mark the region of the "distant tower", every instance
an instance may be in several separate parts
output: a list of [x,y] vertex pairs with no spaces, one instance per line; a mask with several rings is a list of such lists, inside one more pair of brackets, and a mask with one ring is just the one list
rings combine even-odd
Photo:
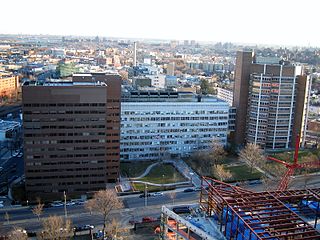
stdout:
[[172,62],[168,64],[167,67],[167,75],[172,76],[174,76],[175,66],[175,62]]
[[137,51],[137,42],[134,42],[134,52],[133,61],[133,65],[134,67],[137,66],[137,55],[136,57]]

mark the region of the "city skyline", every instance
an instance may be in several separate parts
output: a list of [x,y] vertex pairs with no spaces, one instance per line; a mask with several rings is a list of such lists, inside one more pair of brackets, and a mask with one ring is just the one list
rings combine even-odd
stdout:
[[[311,0],[304,1],[304,5],[309,7],[307,12],[303,10],[300,5],[287,1],[280,1],[271,0],[266,4],[257,6],[256,2],[251,0],[239,1],[230,0],[221,2],[201,0],[196,2],[169,1],[165,0],[151,6],[146,0],[128,1],[110,1],[106,3],[96,0],[88,2],[84,1],[71,1],[63,2],[59,0],[54,2],[48,1],[45,7],[39,0],[33,0],[26,2],[18,0],[2,3],[3,9],[8,9],[2,13],[4,19],[9,19],[8,23],[0,26],[0,34],[39,34],[89,36],[119,37],[124,38],[169,39],[182,40],[186,39],[200,41],[247,43],[273,45],[310,46],[320,46],[319,41],[320,33],[314,30],[317,15],[312,13],[320,4]],[[13,13],[16,18],[11,18]]]

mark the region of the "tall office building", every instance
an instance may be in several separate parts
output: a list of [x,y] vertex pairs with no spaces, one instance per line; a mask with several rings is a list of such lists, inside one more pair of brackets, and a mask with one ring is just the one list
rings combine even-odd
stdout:
[[99,73],[95,74],[75,74],[72,81],[59,80],[46,82],[40,85],[35,82],[28,82],[23,85],[23,115],[26,188],[29,199],[39,197],[46,199],[56,199],[62,196],[65,190],[69,197],[82,195],[105,188],[108,183],[113,183],[117,180],[119,172],[120,144],[120,111],[121,77],[117,75]]
[[175,74],[175,62],[172,62],[168,64],[167,67],[167,75],[172,76],[176,75]]
[[252,52],[244,52],[242,51],[237,53],[237,59],[235,77],[234,97],[233,104],[237,110],[234,140],[237,145],[244,145],[246,142],[258,144],[263,148],[268,149],[284,149],[292,147],[295,143],[296,135],[299,134],[302,140],[305,133],[305,126],[308,103],[310,80],[303,72],[303,67],[280,62],[279,59],[271,58],[256,58]]
[[134,46],[133,57],[133,66],[136,67],[137,65],[137,42],[134,42]]

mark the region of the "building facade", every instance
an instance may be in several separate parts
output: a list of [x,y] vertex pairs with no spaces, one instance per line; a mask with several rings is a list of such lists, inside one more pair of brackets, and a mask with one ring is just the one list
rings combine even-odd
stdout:
[[15,76],[8,72],[1,72],[0,70],[0,98],[3,97],[9,97],[16,93],[19,85],[18,77]]
[[213,139],[220,141],[225,146],[227,139],[228,125],[229,107],[227,103],[214,97],[203,98],[197,97],[191,93],[164,92],[132,92],[130,96],[123,99],[121,109],[121,160],[147,160],[167,158],[186,155],[198,150],[209,148]]
[[29,200],[37,197],[46,198],[60,198],[64,190],[69,196],[86,194],[95,191],[106,188],[108,183],[113,183],[117,180],[119,172],[120,106],[121,78],[117,75],[102,74],[79,74],[73,76],[73,81],[53,81],[38,85],[34,83],[25,83],[23,87],[23,115],[24,137],[24,148],[26,187]]
[[223,100],[227,102],[228,102],[228,103],[231,107],[233,103],[233,91],[231,90],[219,87],[217,89],[217,96],[218,98]]
[[299,134],[302,140],[305,133],[305,124],[307,112],[310,81],[308,77],[303,74],[303,67],[275,62],[271,63],[269,58],[265,65],[262,58],[259,59],[259,63],[256,63],[252,52],[238,52],[235,77],[235,88],[233,104],[237,109],[235,128],[235,143],[239,145],[246,143],[255,143],[266,149],[286,149],[294,146],[296,135]]

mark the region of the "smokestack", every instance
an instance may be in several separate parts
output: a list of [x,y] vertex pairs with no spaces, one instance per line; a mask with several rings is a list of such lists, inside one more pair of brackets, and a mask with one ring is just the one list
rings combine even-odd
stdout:
[[133,62],[133,66],[136,67],[137,65],[137,57],[136,59],[137,55],[136,57],[137,51],[137,42],[134,42],[134,51]]

